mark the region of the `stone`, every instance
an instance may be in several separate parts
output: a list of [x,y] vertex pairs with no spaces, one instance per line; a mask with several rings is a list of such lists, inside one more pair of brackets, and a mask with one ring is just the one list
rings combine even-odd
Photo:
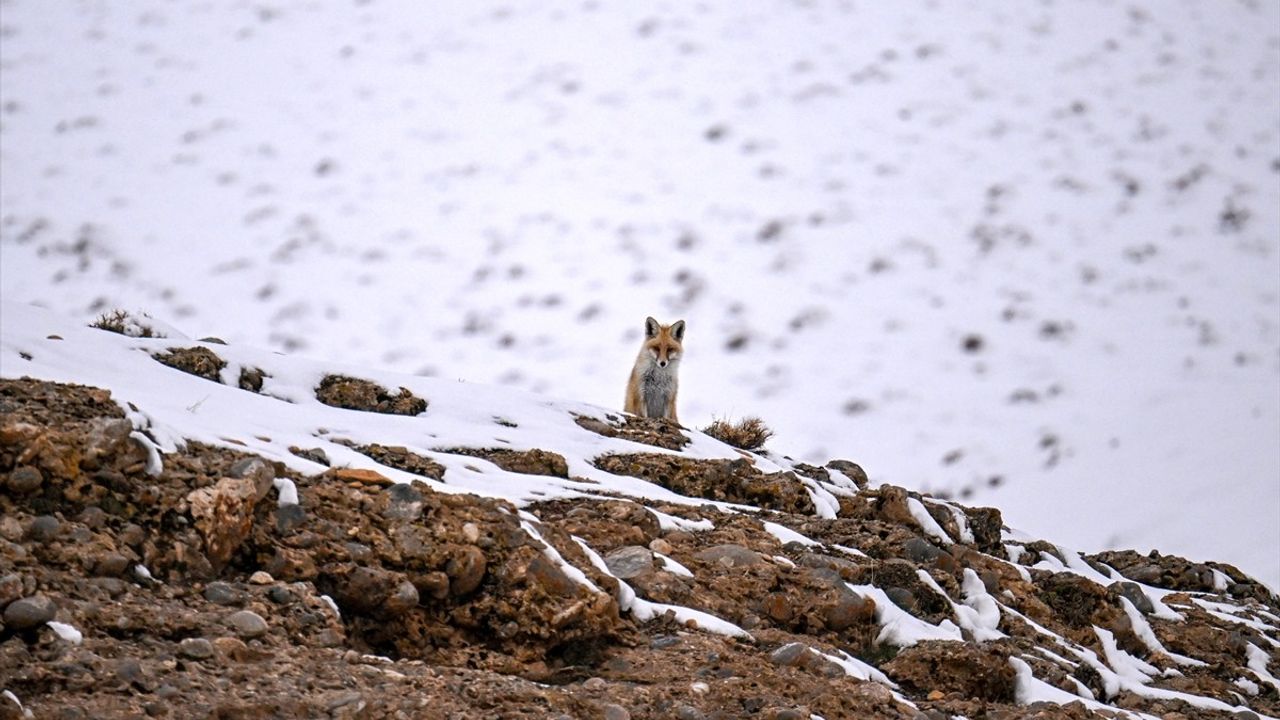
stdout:
[[1147,615],[1154,612],[1154,605],[1149,597],[1138,584],[1128,581],[1115,582],[1107,589],[1111,592],[1129,600],[1142,614]]
[[186,638],[179,643],[179,654],[187,658],[197,660],[202,660],[207,659],[213,656],[215,651],[212,643],[208,640],[204,638]]
[[673,550],[673,546],[666,539],[660,538],[656,538],[648,544],[649,549],[656,553],[658,553],[669,556]]
[[24,630],[40,626],[55,618],[57,611],[57,606],[51,598],[42,594],[38,594],[14,601],[5,608],[3,615],[3,621],[6,627],[16,630]]
[[107,553],[97,558],[93,566],[93,572],[96,576],[103,577],[118,577],[122,576],[132,567],[133,563],[129,558],[122,554],[118,553]]
[[268,585],[274,583],[275,579],[267,572],[259,570],[254,572],[249,578],[249,583],[256,585]]
[[676,720],[706,720],[707,715],[695,707],[688,705],[680,705],[675,708],[674,713]]
[[903,543],[903,557],[919,564],[931,564],[947,553],[920,537],[912,537]]
[[450,579],[450,594],[456,597],[465,596],[476,590],[482,581],[487,569],[487,560],[483,552],[478,547],[470,545],[460,547],[446,565],[445,570]]
[[625,708],[617,704],[609,703],[602,706],[604,720],[630,720],[631,716],[630,712]]
[[33,519],[27,532],[27,536],[31,539],[41,542],[46,542],[54,539],[60,534],[62,527],[62,523],[57,517],[50,515],[42,515]]
[[26,465],[22,465],[13,470],[5,481],[5,486],[8,490],[16,495],[25,495],[33,493],[40,489],[44,481],[43,475],[37,468]]
[[23,592],[23,581],[22,576],[16,573],[11,573],[0,577],[0,610],[2,610],[14,601],[21,597]]
[[260,476],[242,478],[224,477],[212,486],[197,488],[186,496],[190,515],[205,541],[205,555],[216,570],[224,567],[252,530],[254,506],[265,496],[271,485],[269,479],[263,484]]
[[758,553],[743,546],[735,544],[721,544],[701,551],[695,554],[696,559],[709,563],[716,563],[729,567],[741,567],[759,564],[764,562],[764,558]]
[[647,572],[651,572],[654,568],[654,555],[649,549],[639,546],[624,546],[607,554],[604,558],[606,564],[613,575],[625,581]]
[[241,610],[226,617],[225,622],[242,638],[252,639],[266,635],[270,628],[266,621],[256,613],[246,610]]
[[216,581],[208,584],[205,588],[203,594],[206,600],[214,604],[223,606],[239,604],[243,599],[243,593],[237,590],[227,583],[220,581]]

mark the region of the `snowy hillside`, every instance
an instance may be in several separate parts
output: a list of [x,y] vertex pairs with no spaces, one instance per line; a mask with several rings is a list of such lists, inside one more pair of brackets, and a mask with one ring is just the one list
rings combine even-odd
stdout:
[[[497,387],[378,371],[190,338],[164,324],[133,317],[122,329],[167,337],[133,337],[91,328],[38,308],[5,301],[0,346],[0,672],[4,717],[23,717],[28,703],[42,716],[68,705],[106,717],[175,712],[191,718],[258,711],[285,717],[380,717],[411,710],[509,717],[690,717],[914,718],[926,710],[938,717],[1029,717],[1048,708],[1064,717],[1162,717],[1174,709],[1207,718],[1275,715],[1280,706],[1280,598],[1231,566],[1128,551],[1087,555],[1009,528],[998,509],[967,507],[873,482],[847,460],[816,466],[744,451],[658,421],[629,421],[602,408]],[[252,683],[243,681],[243,664],[257,664]]]
[[1029,531],[1089,550],[1127,546],[1232,562],[1279,588],[1280,581],[1280,137],[1280,6],[1273,2],[1049,3],[433,3],[429,12],[410,0],[343,3],[74,3],[9,0],[0,5],[0,289],[9,300],[37,303],[86,321],[113,307],[142,308],[199,336],[441,379],[493,384],[617,408],[645,315],[689,321],[680,417],[698,427],[715,417],[764,416],[797,461],[855,456],[874,479],[1001,508]]

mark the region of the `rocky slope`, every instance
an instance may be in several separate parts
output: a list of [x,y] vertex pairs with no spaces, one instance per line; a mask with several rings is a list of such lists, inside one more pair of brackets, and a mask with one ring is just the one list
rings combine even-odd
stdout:
[[[345,419],[347,434],[281,455],[248,439],[249,408],[229,413],[223,440],[171,439],[184,429],[155,399],[61,381],[77,367],[120,367],[119,389],[137,382],[262,401],[292,360],[280,358],[246,381],[242,352],[212,342],[126,338],[7,308],[0,407],[0,718],[176,717],[719,718],[1219,718],[1280,716],[1280,598],[1230,565],[1119,551],[1087,556],[1010,530],[997,509],[967,507],[869,480],[852,461],[806,466],[776,455],[707,451],[715,442],[694,431],[578,408],[542,447],[493,447],[459,431],[424,448],[391,436],[374,443],[354,430],[384,419],[409,426],[452,411],[446,390],[424,383],[398,389],[337,373],[314,378],[312,401],[273,402]],[[526,430],[519,402],[475,409],[515,439]],[[505,493],[477,493],[469,472],[500,477]],[[573,455],[594,442],[610,450],[586,458]],[[471,389],[474,403],[502,396]]]

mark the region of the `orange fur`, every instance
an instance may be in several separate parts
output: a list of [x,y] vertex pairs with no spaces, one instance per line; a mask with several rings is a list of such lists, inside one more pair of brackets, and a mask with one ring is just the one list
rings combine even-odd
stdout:
[[668,325],[660,325],[650,316],[645,322],[645,339],[632,370],[627,387],[624,407],[625,411],[643,417],[658,417],[677,422],[676,402],[678,389],[678,366],[683,353],[682,343],[685,327],[684,320]]

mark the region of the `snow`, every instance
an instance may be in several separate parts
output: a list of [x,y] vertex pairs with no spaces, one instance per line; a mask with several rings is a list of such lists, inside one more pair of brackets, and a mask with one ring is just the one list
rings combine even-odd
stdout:
[[654,555],[659,559],[664,569],[675,574],[687,577],[694,577],[693,573],[686,567],[677,561],[670,557],[661,553],[654,551]]
[[818,546],[822,544],[813,540],[791,529],[776,523],[765,521],[763,523],[765,530],[775,537],[780,543],[785,544],[789,542],[797,542],[806,546]]
[[908,511],[927,535],[946,545],[952,544],[952,540],[928,512],[923,503],[916,498],[907,497]]
[[141,564],[135,564],[133,568],[133,573],[137,577],[145,582],[155,582],[155,579],[147,567]]
[[645,314],[689,321],[680,415],[696,427],[716,416],[759,414],[802,461],[851,456],[873,479],[1001,507],[1009,521],[1089,551],[1125,546],[1230,562],[1280,587],[1280,464],[1279,177],[1277,4],[1269,2],[987,4],[915,2],[746,6],[721,0],[693,5],[451,2],[425,13],[417,2],[281,4],[268,14],[239,3],[131,3],[127,12],[88,4],[14,0],[5,5],[6,38],[0,53],[6,104],[0,136],[0,285],[12,300],[39,303],[85,322],[114,307],[141,308],[198,336],[469,383],[494,383],[616,408]]
[[881,589],[872,585],[854,585],[846,583],[849,589],[874,601],[876,609],[876,620],[881,627],[876,642],[890,644],[900,647],[908,647],[925,640],[944,640],[959,641],[963,639],[960,628],[947,619],[936,625],[917,618],[898,607]]
[[296,486],[294,482],[287,478],[278,478],[272,481],[278,495],[278,506],[283,507],[289,505],[295,505],[299,504],[299,498]]
[[154,442],[142,432],[135,431],[130,434],[130,437],[143,447],[147,454],[146,472],[150,475],[157,476],[163,472],[163,466],[159,451]]
[[[1096,701],[1073,694],[1053,686],[1035,677],[1029,665],[1022,659],[1010,656],[1009,663],[1017,672],[1015,695],[1017,702],[1025,705],[1037,702],[1048,702],[1061,705],[1077,702],[1082,703],[1091,710],[1103,709],[1115,711],[1115,709]],[[1159,720],[1147,714],[1127,711],[1118,711],[1128,716],[1147,720]]]
[[25,708],[16,695],[12,691],[5,689],[0,692],[0,697],[5,698],[15,705],[23,718],[33,718],[34,716],[31,710]]
[[320,599],[333,611],[336,616],[341,617],[341,613],[337,604],[329,595],[320,595]]
[[618,584],[617,600],[621,610],[630,612],[637,621],[645,622],[669,613],[681,624],[709,632],[747,640],[754,640],[750,634],[736,625],[723,619],[699,610],[682,606],[650,601],[638,597],[628,583],[612,574],[602,557],[583,540],[574,536],[574,540],[584,552],[595,567],[601,572],[615,579]]
[[83,640],[83,634],[76,628],[68,624],[55,621],[48,621],[47,626],[52,630],[63,640],[75,645],[81,644]]
[[1247,666],[1258,679],[1269,684],[1278,691],[1280,691],[1280,682],[1268,669],[1270,658],[1268,654],[1252,643],[1246,643],[1246,649]]
[[1167,650],[1155,634],[1147,620],[1128,598],[1121,596],[1120,601],[1135,634],[1151,652],[1165,655],[1178,664],[1186,666],[1206,666],[1207,663]]
[[661,512],[652,508],[646,509],[658,519],[660,530],[665,533],[675,531],[700,532],[713,530],[715,526],[710,520],[704,519],[693,521]]

